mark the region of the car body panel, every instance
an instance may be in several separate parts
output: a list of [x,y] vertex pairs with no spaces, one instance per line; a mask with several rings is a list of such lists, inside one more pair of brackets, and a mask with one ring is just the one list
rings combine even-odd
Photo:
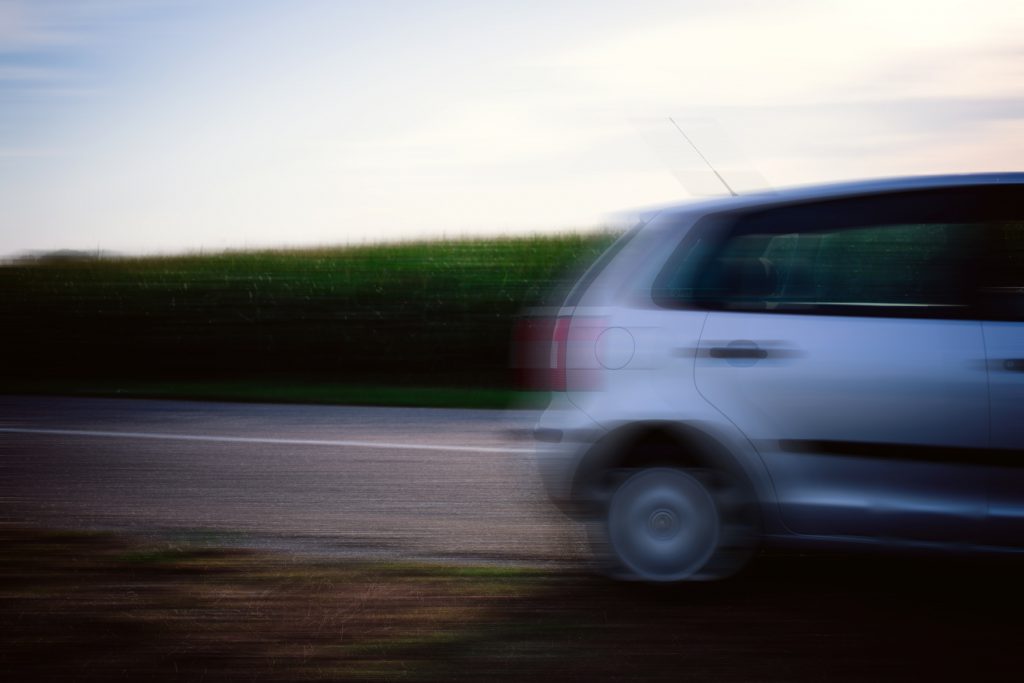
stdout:
[[1001,321],[986,321],[983,326],[988,361],[987,365],[990,393],[992,436],[992,448],[998,456],[987,469],[988,511],[988,526],[985,539],[994,545],[1011,545],[1021,543],[1024,538],[1024,323]]
[[[985,511],[984,477],[971,463],[928,458],[929,445],[966,451],[987,448],[989,436],[986,374],[980,324],[974,321],[839,317],[711,312],[705,325],[696,360],[696,384],[703,396],[727,415],[756,446],[773,478],[783,520],[797,533],[879,536],[966,541],[977,537]],[[737,344],[755,346],[767,354],[764,358],[713,357],[714,349],[738,348]]]

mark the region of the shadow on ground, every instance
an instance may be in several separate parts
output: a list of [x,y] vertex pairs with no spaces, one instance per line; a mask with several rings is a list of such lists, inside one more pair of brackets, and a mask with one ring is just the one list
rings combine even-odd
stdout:
[[1001,679],[1013,677],[1023,664],[1019,562],[925,558],[761,557],[742,575],[726,582],[665,587],[614,583],[582,573],[552,573],[516,568],[337,562],[217,548],[199,544],[143,543],[121,537],[0,527],[0,664],[7,680],[136,680],[544,680],[812,680]]

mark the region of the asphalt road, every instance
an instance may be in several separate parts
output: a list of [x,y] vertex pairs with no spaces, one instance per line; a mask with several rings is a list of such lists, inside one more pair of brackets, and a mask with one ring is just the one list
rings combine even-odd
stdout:
[[533,467],[530,441],[525,437],[534,418],[530,412],[466,410],[240,404],[174,401],[0,396],[0,518],[33,526],[87,528],[210,536],[219,541],[375,558],[481,560],[545,563],[570,561],[583,551],[579,533],[545,501]]

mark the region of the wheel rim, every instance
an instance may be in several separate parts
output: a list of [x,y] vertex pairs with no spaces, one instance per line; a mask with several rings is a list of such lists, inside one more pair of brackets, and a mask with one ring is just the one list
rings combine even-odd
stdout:
[[691,577],[705,565],[718,545],[719,529],[718,513],[712,496],[696,478],[681,470],[666,468],[652,468],[634,474],[619,487],[613,496],[608,515],[608,530],[611,549],[622,564],[639,578],[657,581],[672,581]]

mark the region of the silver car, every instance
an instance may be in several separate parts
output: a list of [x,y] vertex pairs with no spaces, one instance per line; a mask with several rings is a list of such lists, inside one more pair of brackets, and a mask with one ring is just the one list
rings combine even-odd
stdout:
[[663,211],[621,239],[586,273],[553,319],[548,371],[554,394],[535,431],[539,468],[551,499],[588,526],[598,558],[613,575],[652,581],[715,578],[734,572],[759,545],[892,547],[968,551],[1010,551],[1024,547],[1024,173],[885,180],[810,188],[691,204]]

